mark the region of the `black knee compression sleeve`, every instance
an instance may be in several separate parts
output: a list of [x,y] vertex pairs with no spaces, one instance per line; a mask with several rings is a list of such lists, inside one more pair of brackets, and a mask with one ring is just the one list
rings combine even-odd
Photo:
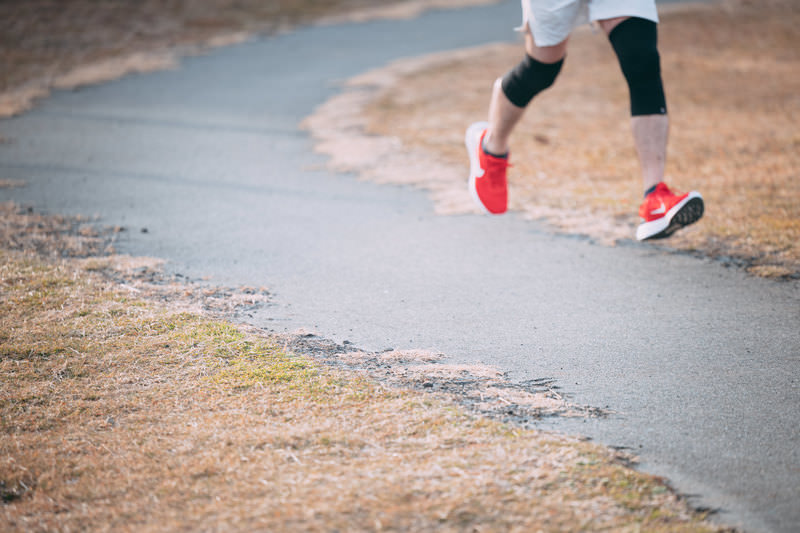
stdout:
[[628,84],[630,95],[631,112],[632,116],[659,114],[666,114],[666,103],[660,71],[660,59],[657,47],[657,24],[649,20],[632,17],[617,25],[610,33],[609,39],[617,55],[623,73]]
[[535,95],[551,86],[560,72],[564,59],[554,63],[542,63],[526,54],[525,58],[502,78],[501,86],[506,97],[517,107],[525,107]]

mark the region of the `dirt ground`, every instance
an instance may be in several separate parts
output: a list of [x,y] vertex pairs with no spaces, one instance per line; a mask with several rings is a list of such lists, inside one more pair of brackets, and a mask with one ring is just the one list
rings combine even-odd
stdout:
[[[664,242],[652,244],[719,259],[723,264],[740,266],[759,276],[800,279],[800,139],[796,128],[800,114],[800,8],[796,2],[728,0],[706,5],[662,9],[659,39],[671,126],[666,182],[679,190],[698,189],[707,201],[703,220]],[[485,119],[492,81],[518,62],[524,48],[520,45],[497,45],[401,61],[350,80],[350,90],[332,100],[306,121],[322,152],[331,155],[333,168],[360,172],[365,179],[413,185],[429,189],[441,214],[476,212],[466,191],[467,162],[462,135],[469,122]],[[511,208],[535,219],[544,219],[559,231],[584,234],[607,244],[633,238],[642,188],[629,126],[627,89],[613,53],[604,36],[585,27],[573,34],[563,72],[553,88],[536,97],[512,139],[512,167],[509,174]],[[451,91],[452,80],[458,80],[459,91]]]

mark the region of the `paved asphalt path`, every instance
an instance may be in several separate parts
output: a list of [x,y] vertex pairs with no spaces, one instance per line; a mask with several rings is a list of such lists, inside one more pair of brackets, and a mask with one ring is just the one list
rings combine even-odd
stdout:
[[[427,14],[416,20],[309,28],[185,60],[177,70],[138,76],[78,91],[57,93],[25,116],[0,122],[0,134],[14,141],[0,145],[0,178],[27,180],[27,188],[0,190],[0,201],[13,200],[48,212],[100,214],[104,223],[122,225],[130,230],[119,246],[123,252],[166,258],[172,271],[229,284],[267,285],[276,302],[253,317],[254,323],[278,331],[309,328],[330,339],[348,340],[365,349],[426,348],[445,352],[453,361],[497,364],[516,380],[551,377],[574,401],[615,411],[605,419],[546,422],[546,427],[582,434],[639,453],[644,470],[668,476],[679,490],[696,496],[694,503],[720,509],[719,520],[755,531],[800,531],[800,447],[798,443],[800,328],[799,284],[764,281],[716,263],[633,243],[609,249],[575,237],[557,236],[519,217],[435,216],[425,194],[411,189],[370,184],[322,170],[325,159],[313,154],[310,139],[296,125],[338,89],[338,81],[400,57],[512,39],[520,11],[516,0],[494,6]],[[495,72],[487,72],[487,92]]]

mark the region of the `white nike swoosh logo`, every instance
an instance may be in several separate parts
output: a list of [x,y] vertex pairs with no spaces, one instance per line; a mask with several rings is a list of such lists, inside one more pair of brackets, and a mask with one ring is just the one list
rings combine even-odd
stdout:
[[651,214],[654,215],[662,214],[666,213],[666,209],[665,204],[661,201],[661,206],[657,209],[651,211]]
[[475,173],[475,177],[477,178],[481,178],[485,175],[485,171],[483,168],[479,168],[479,170]]

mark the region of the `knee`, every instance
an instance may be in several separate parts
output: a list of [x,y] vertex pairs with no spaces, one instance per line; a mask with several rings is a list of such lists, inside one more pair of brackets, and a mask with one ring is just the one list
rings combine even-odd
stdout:
[[523,60],[503,77],[500,81],[503,92],[510,102],[518,107],[526,107],[536,94],[548,88],[553,84],[559,73],[563,64],[563,59],[553,63],[543,63],[526,54]]
[[609,34],[609,39],[618,58],[621,69],[629,87],[631,102],[631,115],[666,114],[666,105],[660,68],[660,58],[657,45],[657,26],[654,22],[639,18],[629,18],[616,26]]

